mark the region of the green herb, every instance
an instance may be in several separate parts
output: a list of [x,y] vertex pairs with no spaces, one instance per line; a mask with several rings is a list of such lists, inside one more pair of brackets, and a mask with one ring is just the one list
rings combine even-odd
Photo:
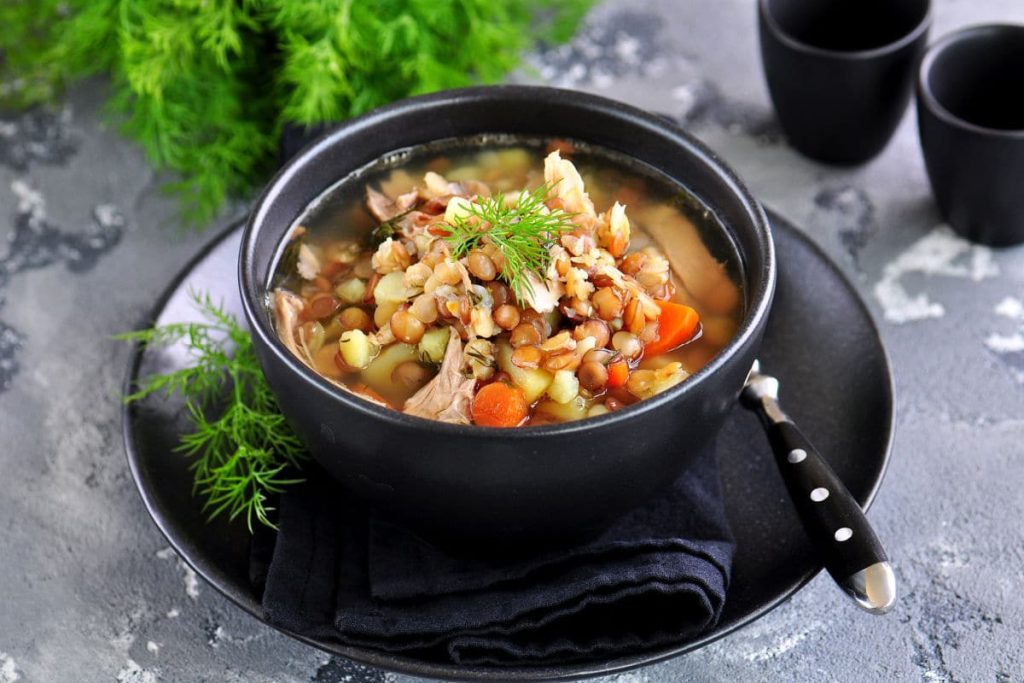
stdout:
[[453,254],[457,259],[486,241],[498,248],[505,259],[500,277],[507,282],[520,303],[534,290],[527,274],[532,273],[542,279],[551,261],[549,247],[556,243],[560,234],[575,228],[571,215],[561,209],[549,210],[545,203],[550,197],[552,188],[551,184],[544,184],[532,191],[522,193],[516,206],[506,206],[502,196],[483,198],[478,196],[467,209],[469,216],[456,218],[446,239],[452,247]]
[[566,40],[594,0],[92,0],[3,0],[0,5],[0,100],[20,107],[54,100],[64,84],[94,74],[107,74],[111,79],[110,105],[121,117],[125,132],[140,143],[154,166],[178,172],[182,179],[169,187],[185,201],[186,217],[201,222],[213,216],[227,196],[242,196],[268,177],[275,161],[279,134],[284,123],[307,125],[343,120],[399,98],[443,89],[496,81],[521,64],[521,54],[539,40]]
[[399,231],[398,224],[399,221],[415,210],[413,207],[394,216],[388,220],[378,224],[372,229],[368,235],[367,241],[371,246],[376,247],[387,239],[392,237]]
[[267,514],[272,510],[267,504],[270,496],[301,480],[289,476],[287,472],[298,468],[307,455],[303,445],[288,425],[267,383],[255,354],[250,334],[207,295],[193,294],[194,304],[205,321],[173,324],[117,335],[117,339],[137,342],[146,346],[164,346],[182,342],[191,354],[191,363],[180,369],[147,377],[138,390],[124,398],[128,402],[136,402],[154,394],[183,396],[193,431],[182,435],[176,450],[195,459],[191,466],[194,474],[194,490],[205,499],[204,507],[211,519],[225,513],[231,520],[244,515],[251,531],[255,521],[274,527]]
[[432,360],[428,353],[422,350],[419,354],[417,362],[420,366],[435,373],[439,371],[441,366],[441,362]]
[[472,357],[480,364],[485,367],[496,367],[496,361],[491,357],[475,349],[471,349],[466,352],[468,356]]
[[396,232],[395,226],[391,221],[381,223],[374,227],[369,234],[369,242],[371,246],[376,246],[385,241],[389,238],[394,236]]

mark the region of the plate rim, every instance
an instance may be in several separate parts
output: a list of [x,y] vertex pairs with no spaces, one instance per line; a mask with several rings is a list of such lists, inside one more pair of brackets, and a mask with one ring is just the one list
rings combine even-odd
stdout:
[[[573,680],[620,673],[665,661],[700,649],[735,632],[768,614],[802,589],[822,571],[823,565],[815,564],[800,578],[774,598],[721,630],[714,630],[683,644],[640,655],[621,657],[591,664],[547,665],[507,668],[452,665],[428,662],[398,654],[384,653],[376,650],[320,641],[268,622],[263,616],[259,602],[199,563],[186,548],[187,539],[178,539],[143,482],[131,427],[138,404],[121,402],[121,433],[129,468],[136,489],[150,518],[168,543],[185,563],[220,594],[262,624],[319,650],[388,671],[409,675],[457,681],[513,681]],[[885,446],[878,475],[860,503],[865,513],[871,507],[886,477],[891,462],[895,428],[895,385],[891,361],[876,321],[863,298],[846,275],[824,250],[791,222],[762,203],[773,231],[788,232],[812,252],[850,293],[878,344],[881,363],[887,379],[885,397],[889,418],[885,427]],[[185,279],[216,247],[245,224],[245,217],[231,220],[227,226],[217,232],[183,265],[139,323],[139,328],[152,326]],[[132,391],[144,356],[145,346],[135,342],[122,386],[123,396]]]

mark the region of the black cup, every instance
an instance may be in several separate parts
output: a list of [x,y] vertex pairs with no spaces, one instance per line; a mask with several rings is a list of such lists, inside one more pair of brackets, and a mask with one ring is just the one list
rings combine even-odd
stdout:
[[912,89],[914,67],[925,46],[931,21],[930,0],[759,0],[759,19],[762,57],[768,86],[780,123],[791,144],[806,156],[825,162],[839,164],[859,164],[877,155],[891,138],[906,108]]
[[944,37],[929,49],[920,67],[917,86],[919,128],[926,166],[938,206],[946,221],[960,234],[973,241],[995,246],[1005,246],[1024,243],[1024,25],[987,25],[968,28]]

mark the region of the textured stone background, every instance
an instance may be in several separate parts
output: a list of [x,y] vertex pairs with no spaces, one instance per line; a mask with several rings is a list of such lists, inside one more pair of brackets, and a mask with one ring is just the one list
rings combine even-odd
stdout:
[[[805,228],[855,282],[879,321],[894,363],[898,398],[898,426],[892,467],[871,516],[893,555],[904,594],[895,612],[882,619],[854,611],[824,575],[763,620],[695,654],[606,680],[628,683],[684,680],[1024,681],[1024,532],[1020,521],[1024,512],[1024,248],[995,252],[963,243],[942,227],[927,188],[912,115],[882,156],[860,169],[836,170],[809,162],[787,148],[776,130],[759,68],[753,0],[611,0],[593,12],[587,28],[571,46],[534,58],[543,81],[586,89],[673,114],[732,163],[765,202]],[[199,581],[173,554],[147,517],[128,475],[121,442],[117,394],[130,350],[108,336],[136,324],[171,277],[207,238],[175,233],[173,209],[137,149],[103,125],[98,110],[104,84],[95,82],[73,92],[57,115],[0,116],[0,405],[0,683],[83,681],[270,681],[323,683],[413,680],[335,660],[259,625]],[[935,34],[982,21],[1024,21],[1021,0],[935,0]]]

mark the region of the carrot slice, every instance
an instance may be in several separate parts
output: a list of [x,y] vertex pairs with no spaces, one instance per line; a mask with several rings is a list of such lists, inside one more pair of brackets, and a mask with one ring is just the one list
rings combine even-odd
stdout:
[[644,357],[655,356],[669,351],[692,339],[697,332],[700,321],[699,315],[692,307],[667,301],[656,301],[661,311],[658,320],[659,339],[644,346]]
[[608,379],[606,386],[611,389],[617,388],[625,385],[628,379],[629,373],[629,365],[624,361],[617,361],[607,365]]
[[471,410],[474,423],[481,426],[498,427],[515,427],[522,423],[528,415],[529,405],[523,393],[520,389],[498,381],[486,385],[479,390],[474,398]]

